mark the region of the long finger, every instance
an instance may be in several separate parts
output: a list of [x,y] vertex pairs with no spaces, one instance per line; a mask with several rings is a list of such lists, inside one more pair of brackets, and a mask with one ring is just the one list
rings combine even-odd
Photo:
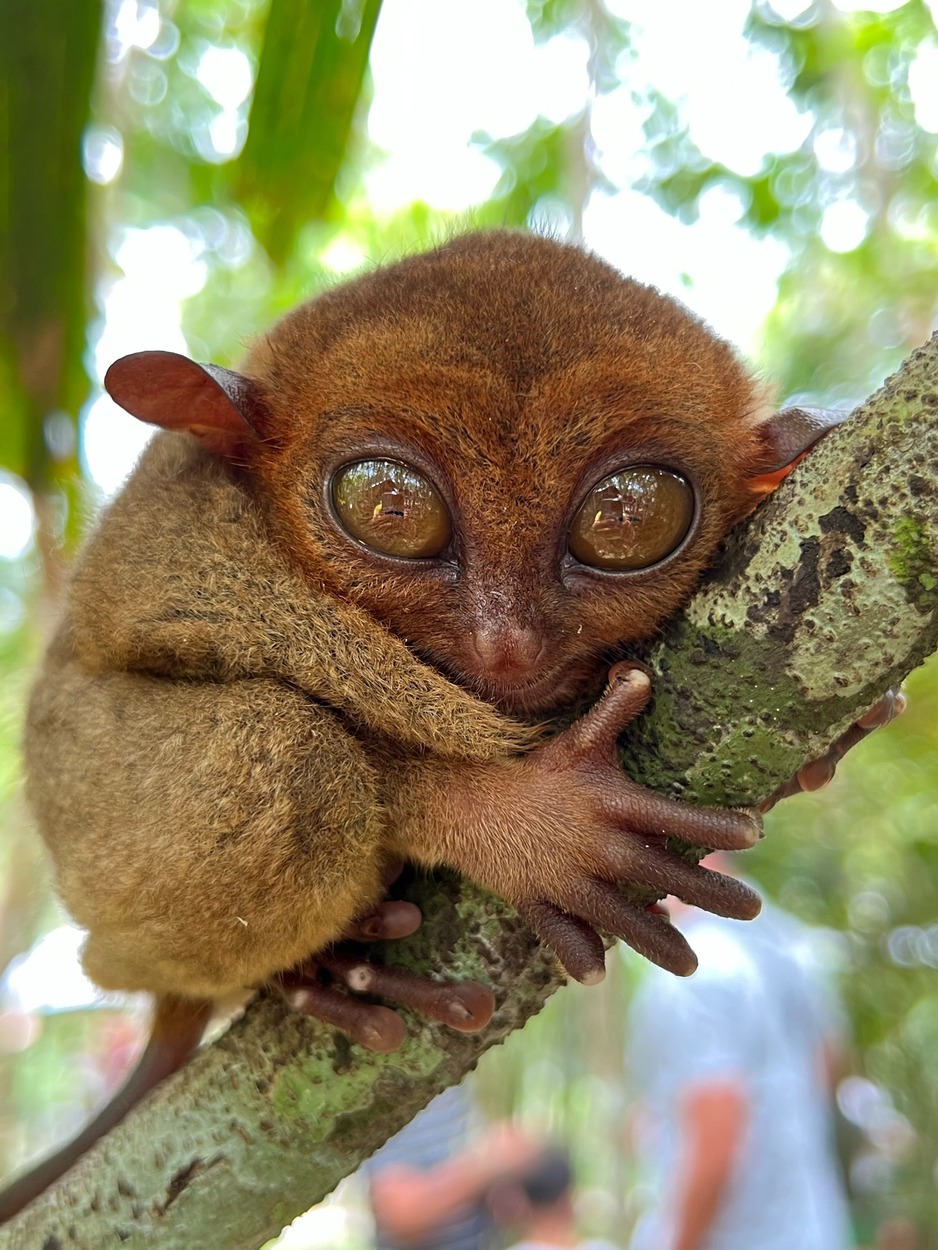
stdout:
[[617,817],[632,832],[657,837],[676,837],[690,843],[711,849],[734,850],[749,849],[763,837],[761,821],[755,808],[729,809],[699,807],[666,798],[637,787],[608,793],[603,796],[603,806],[608,815]]
[[587,985],[597,984],[605,978],[605,949],[599,936],[586,922],[545,901],[539,900],[526,900],[518,905],[518,913],[534,931],[540,941],[554,952],[569,975],[575,980]]
[[750,920],[760,913],[762,904],[758,894],[738,879],[694,864],[657,846],[647,845],[637,848],[637,853],[624,845],[621,861],[621,877],[636,881],[667,894],[672,894],[686,902],[715,914],[741,920]]
[[628,901],[612,886],[602,881],[590,879],[582,882],[567,902],[576,913],[595,928],[607,931],[621,938],[646,958],[677,975],[689,976],[697,968],[697,959],[683,935],[663,917]]
[[614,754],[617,740],[623,730],[646,706],[651,694],[651,679],[643,669],[624,662],[613,666],[609,675],[609,684],[602,697],[593,708],[572,725],[548,747],[567,756],[590,755],[606,760]]

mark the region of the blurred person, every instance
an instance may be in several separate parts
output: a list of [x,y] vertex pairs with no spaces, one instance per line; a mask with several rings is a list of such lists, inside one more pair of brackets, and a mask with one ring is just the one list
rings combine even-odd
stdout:
[[893,1216],[886,1219],[877,1230],[875,1246],[875,1250],[919,1250],[921,1243],[916,1226],[912,1220],[903,1216]]
[[[629,1080],[636,1092],[635,1144],[641,1168],[647,1169],[646,1206],[631,1241],[631,1250],[846,1250],[853,1245],[844,1183],[834,1147],[832,1092],[842,1051],[843,1015],[818,957],[819,933],[769,903],[755,920],[745,924],[702,913],[669,899],[671,918],[689,937],[700,959],[699,971],[685,981],[651,968],[638,991],[630,1013]],[[733,873],[728,855],[711,854],[706,864]]]
[[487,1200],[494,1184],[529,1166],[540,1148],[534,1140],[511,1123],[498,1124],[472,1135],[472,1106],[464,1086],[446,1089],[376,1153],[363,1169],[369,1178],[370,1199],[375,1225],[375,1245],[381,1250],[489,1250],[498,1243],[495,1221]]
[[491,1204],[498,1223],[518,1224],[523,1228],[522,1240],[512,1243],[510,1250],[614,1250],[610,1243],[593,1241],[583,1242],[577,1237],[572,1167],[567,1150],[554,1146],[544,1148],[533,1162],[515,1177],[499,1182],[491,1195]]

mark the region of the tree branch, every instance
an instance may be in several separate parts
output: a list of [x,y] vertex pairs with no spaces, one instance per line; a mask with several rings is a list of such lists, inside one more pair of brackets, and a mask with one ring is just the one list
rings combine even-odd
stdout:
[[[933,337],[846,424],[828,436],[754,518],[729,540],[719,567],[683,615],[645,656],[657,674],[654,707],[629,736],[624,748],[633,777],[666,792],[709,803],[753,803],[789,778],[806,759],[820,754],[853,720],[938,646],[938,342]],[[322,1196],[441,1089],[461,1078],[484,1052],[537,1011],[561,981],[553,965],[507,908],[474,887],[447,878],[413,887],[426,919],[423,930],[394,951],[402,964],[492,983],[500,1005],[493,1023],[480,1037],[463,1036],[411,1017],[406,1043],[394,1055],[368,1055],[337,1034],[264,998],[222,1038],[160,1089],[53,1189],[0,1231],[0,1247],[88,1250],[119,1243],[185,1250],[210,1238],[214,1247],[253,1248]]]

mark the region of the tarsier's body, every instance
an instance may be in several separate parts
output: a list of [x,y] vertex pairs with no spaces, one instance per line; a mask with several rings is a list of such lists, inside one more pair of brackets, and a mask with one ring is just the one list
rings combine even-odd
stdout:
[[[710,846],[746,847],[758,836],[750,814],[685,811],[630,786],[615,764],[615,733],[646,701],[648,678],[627,671],[590,716],[544,744],[542,727],[554,714],[601,693],[611,663],[685,601],[727,530],[748,512],[810,437],[787,447],[755,384],[729,348],[677,305],[578,251],[543,239],[500,233],[470,236],[335,290],[294,312],[251,352],[239,376],[153,352],[118,363],[107,381],[112,394],[139,417],[184,432],[160,434],[103,520],[76,574],[68,612],[31,707],[28,747],[31,792],[67,907],[89,931],[85,967],[101,985],[198,999],[265,983],[332,942],[379,902],[388,859],[451,864],[510,899],[580,980],[601,976],[602,947],[594,928],[610,929],[677,971],[690,972],[694,958],[667,921],[622,901],[615,882],[630,878],[734,916],[755,914],[751,892],[665,852],[665,832]],[[628,480],[632,495],[609,504],[611,479],[638,466],[665,473],[679,497],[629,565],[607,563],[600,512],[610,505],[613,528],[656,482]],[[401,466],[415,475],[429,519],[411,547]],[[361,487],[349,466],[379,463]]]

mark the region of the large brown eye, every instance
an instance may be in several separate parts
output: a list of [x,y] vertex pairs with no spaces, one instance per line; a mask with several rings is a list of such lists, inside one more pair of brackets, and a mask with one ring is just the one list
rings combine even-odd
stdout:
[[694,512],[694,492],[688,481],[676,472],[651,465],[630,466],[601,481],[592,489],[573,520],[569,537],[569,549],[578,561],[591,567],[612,570],[639,570],[656,564],[677,548],[689,531]]
[[438,492],[428,480],[408,465],[390,460],[366,460],[347,466],[336,474],[332,487],[335,510],[344,528],[355,538],[374,551],[398,557],[415,559],[435,557],[446,548],[451,539],[452,529],[449,514]]

